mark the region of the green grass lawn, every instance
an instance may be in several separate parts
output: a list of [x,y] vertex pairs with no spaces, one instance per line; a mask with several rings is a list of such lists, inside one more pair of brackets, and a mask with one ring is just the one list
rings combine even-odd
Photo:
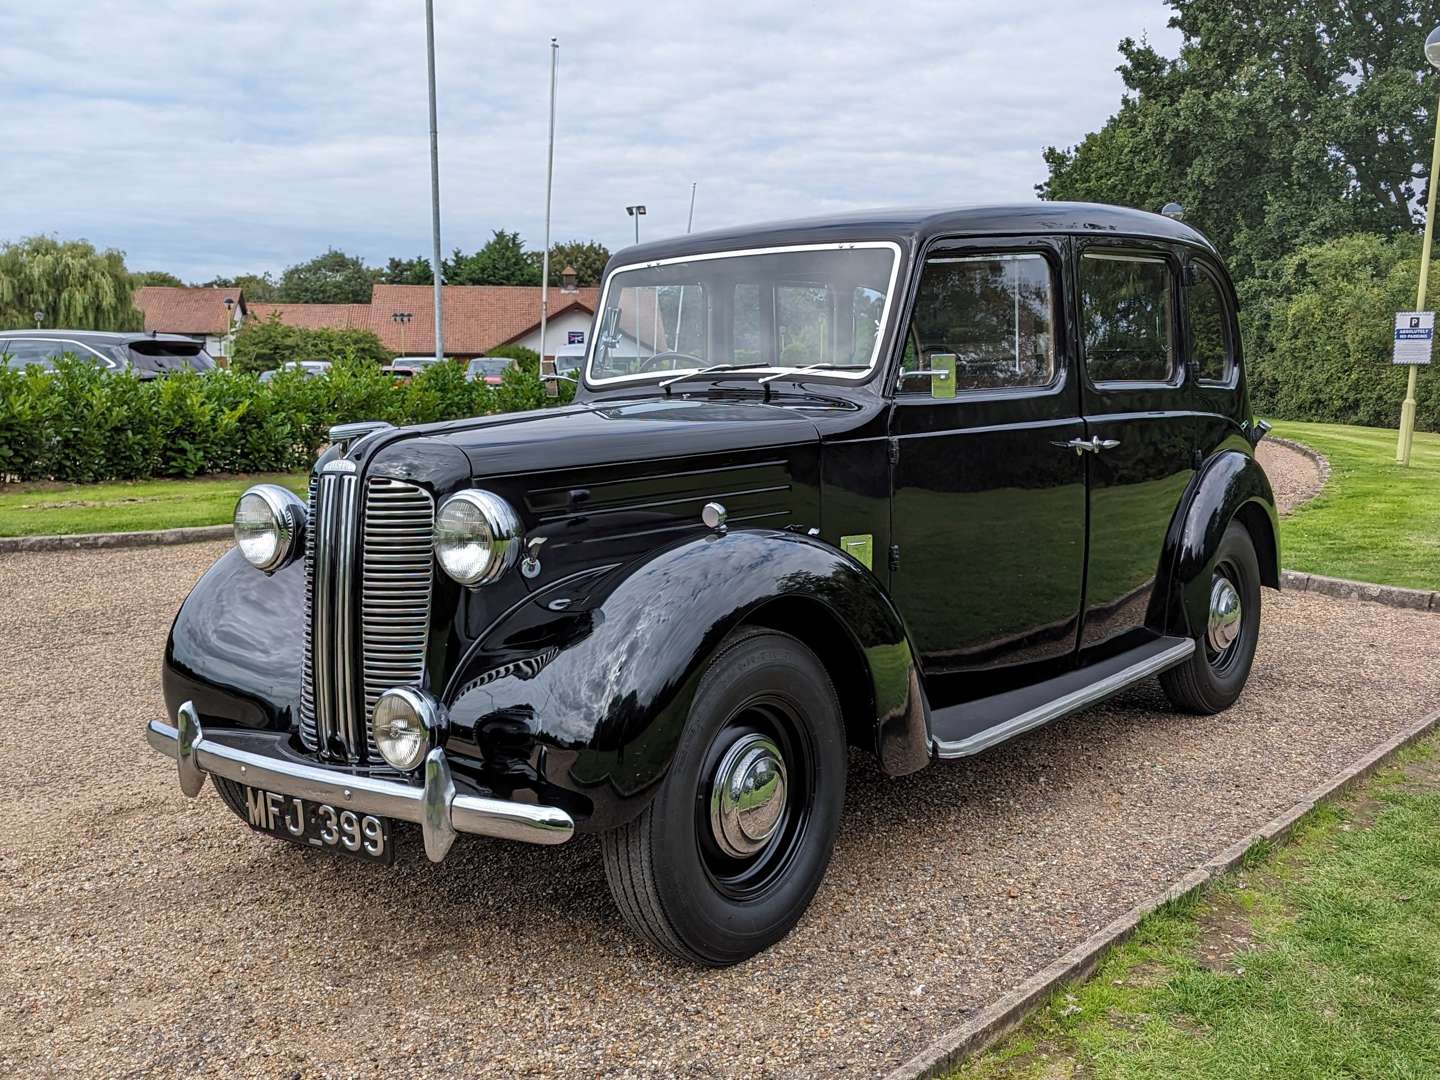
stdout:
[[92,485],[50,484],[0,487],[0,536],[13,536],[134,531],[229,523],[239,495],[252,484],[267,482],[281,484],[303,495],[308,481],[305,473],[208,476],[203,478],[109,483]]
[[1316,810],[1288,846],[1256,853],[1203,897],[1174,905],[1146,919],[1131,940],[1112,952],[1089,982],[1062,990],[997,1047],[962,1067],[951,1080],[1136,1080],[1155,1077],[1252,1078],[1421,1078],[1440,1074],[1440,741],[1432,736],[1345,801]]
[[1327,456],[1333,472],[1324,492],[1281,521],[1282,564],[1287,568],[1355,580],[1425,589],[1440,589],[1440,434],[1416,433],[1409,468],[1395,464],[1396,431],[1328,424],[1276,422],[1273,434],[1300,441]]

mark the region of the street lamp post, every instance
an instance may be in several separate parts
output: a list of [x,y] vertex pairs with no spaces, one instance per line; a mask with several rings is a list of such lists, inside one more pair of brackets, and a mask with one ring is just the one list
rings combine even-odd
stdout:
[[45,314],[43,310],[36,309],[32,314],[35,322],[35,326],[37,330],[41,328]]
[[442,287],[442,270],[439,199],[438,135],[437,120],[434,31],[433,0],[426,0],[427,63],[429,108],[429,129],[431,176],[432,238],[432,259],[435,357],[437,362],[443,361]]
[[391,316],[393,322],[399,326],[401,337],[401,346],[400,355],[404,356],[408,354],[406,348],[406,326],[413,316],[411,312],[394,312]]
[[[1440,171],[1440,103],[1437,103],[1436,132],[1433,139],[1431,168],[1427,182],[1426,215],[1415,311],[1425,310],[1429,266],[1432,247],[1436,201],[1436,184]],[[1408,371],[1406,396],[1402,405],[1400,428],[1397,450],[1397,464],[1409,466],[1415,424],[1418,365],[1411,364]],[[1440,70],[1440,27],[1436,27],[1427,37],[1424,47],[1425,58],[1433,66]]]
[[632,205],[626,207],[627,214],[633,218],[634,222],[634,241],[638,246],[639,240],[639,217],[646,215],[646,205]]
[[235,300],[228,296],[223,299],[226,312],[225,332],[222,336],[221,344],[224,349],[223,355],[228,359],[231,350],[230,344],[233,327],[233,313],[235,305]]
[[[541,307],[540,330],[540,373],[545,374],[547,324],[548,320],[548,296],[551,247],[550,238],[553,177],[553,159],[555,132],[555,114],[558,56],[558,40],[553,36],[550,40],[551,63],[550,70],[549,126],[545,204],[544,245],[542,257]],[[554,386],[553,382],[547,385]]]

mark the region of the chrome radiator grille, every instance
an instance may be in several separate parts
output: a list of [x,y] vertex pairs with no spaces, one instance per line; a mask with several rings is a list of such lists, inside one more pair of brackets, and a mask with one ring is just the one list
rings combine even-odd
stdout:
[[359,514],[360,482],[354,474],[324,473],[311,481],[309,528],[306,546],[305,635],[300,731],[304,746],[338,760],[380,762],[368,728],[373,705],[384,689],[399,685],[418,685],[422,677],[431,601],[434,504],[431,495],[420,487],[388,478],[371,478],[364,488],[363,523]]
[[384,690],[401,685],[419,686],[423,670],[431,604],[434,502],[427,490],[393,479],[377,477],[368,481],[365,510],[361,605],[365,731],[371,759],[380,760],[368,722],[377,699]]

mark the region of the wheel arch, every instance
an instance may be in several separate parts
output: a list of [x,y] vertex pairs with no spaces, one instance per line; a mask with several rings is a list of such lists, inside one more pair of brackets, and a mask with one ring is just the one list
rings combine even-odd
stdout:
[[864,567],[828,544],[792,533],[756,529],[681,541],[608,574],[585,594],[552,614],[543,591],[515,617],[491,627],[461,663],[445,695],[452,726],[446,747],[483,761],[486,774],[527,775],[542,784],[570,792],[591,804],[581,827],[593,830],[621,825],[643,809],[666,774],[701,676],[735,630],[748,625],[788,632],[814,650],[836,684],[849,739],[875,753],[885,773],[911,772],[929,762],[928,721],[915,655],[902,621],[877,581]]
[[1233,520],[1244,526],[1256,551],[1262,585],[1280,589],[1278,520],[1273,493],[1265,472],[1252,455],[1238,449],[1225,449],[1209,458],[1194,476],[1171,521],[1161,562],[1163,582],[1155,594],[1161,606],[1155,620],[1166,632],[1194,637],[1205,624],[1209,603],[1209,582],[1221,538]]

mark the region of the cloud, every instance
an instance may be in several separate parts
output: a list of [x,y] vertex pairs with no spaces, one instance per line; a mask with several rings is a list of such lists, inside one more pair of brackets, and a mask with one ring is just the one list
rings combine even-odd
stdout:
[[[576,6],[436,0],[443,244],[474,249],[496,228],[518,229],[532,247],[542,243],[549,35],[561,41],[553,237],[598,239],[616,250],[634,236],[624,205],[645,202],[644,238],[683,232],[692,180],[697,182],[696,229],[846,208],[1029,199],[1044,172],[1039,152],[1048,144],[1072,144],[1102,123],[1119,101],[1116,42],[1142,33],[1168,51],[1176,44],[1159,0],[1035,6],[988,0],[959,3],[635,3]],[[418,0],[217,3],[72,0],[64,5],[10,6],[0,17],[0,239],[51,231],[125,249],[132,269],[167,269],[190,278],[283,267],[333,245],[377,261],[429,251],[429,173],[423,4]]]

